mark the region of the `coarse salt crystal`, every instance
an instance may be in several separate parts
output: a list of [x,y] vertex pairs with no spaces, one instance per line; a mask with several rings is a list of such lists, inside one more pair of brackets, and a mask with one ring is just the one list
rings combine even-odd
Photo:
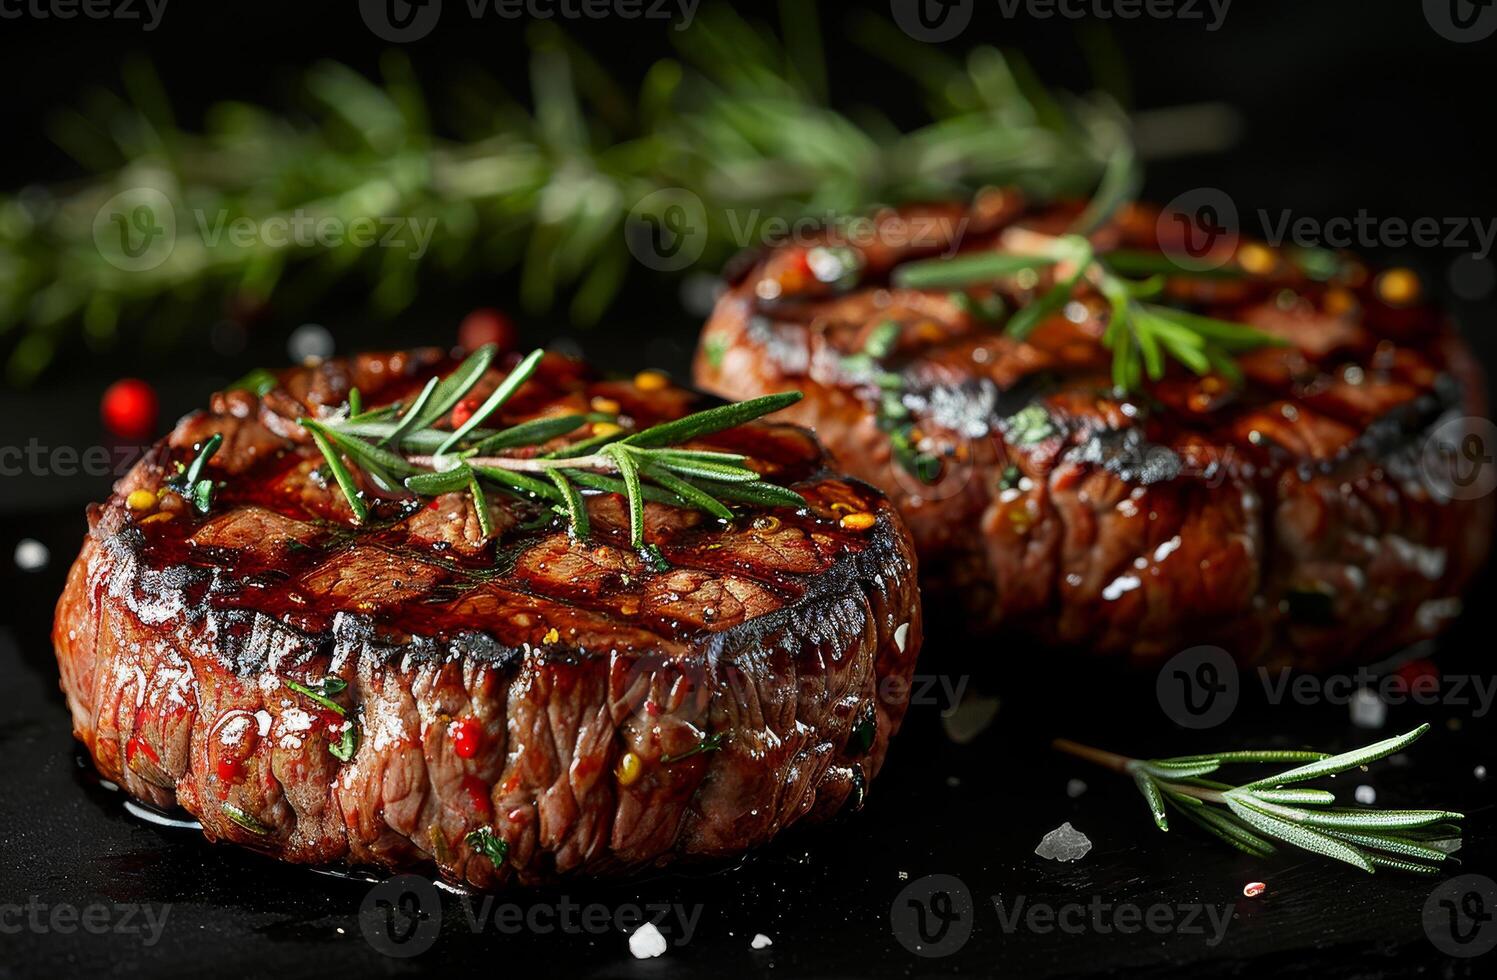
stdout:
[[1074,862],[1084,856],[1092,847],[1090,840],[1082,833],[1076,830],[1069,822],[1065,822],[1058,828],[1047,833],[1035,850],[1035,854],[1043,858],[1064,862]]
[[1072,799],[1077,798],[1085,793],[1088,787],[1086,783],[1079,779],[1072,779],[1067,782],[1066,790],[1067,796]]
[[773,940],[765,934],[757,933],[751,941],[751,948],[756,950],[766,948],[773,945]]
[[629,937],[629,948],[634,957],[640,959],[657,957],[663,954],[667,948],[667,943],[664,937],[653,923],[647,922]]
[[1369,785],[1358,785],[1354,792],[1354,799],[1360,804],[1369,806],[1375,803],[1377,796],[1375,788]]
[[1367,729],[1381,729],[1386,721],[1387,707],[1378,694],[1367,688],[1359,688],[1350,700],[1351,721],[1357,727]]
[[50,559],[49,549],[42,543],[34,539],[27,538],[20,541],[16,546],[14,553],[14,560],[17,567],[24,571],[36,571],[46,567]]

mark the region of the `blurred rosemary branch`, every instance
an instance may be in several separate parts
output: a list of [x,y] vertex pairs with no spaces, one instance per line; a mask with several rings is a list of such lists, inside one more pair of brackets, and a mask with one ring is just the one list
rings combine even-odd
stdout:
[[[427,270],[448,282],[519,267],[523,306],[534,312],[565,306],[574,323],[593,324],[607,312],[631,265],[622,224],[640,201],[661,188],[684,188],[704,201],[710,228],[699,266],[714,270],[766,221],[858,213],[874,204],[969,193],[984,184],[1017,184],[1038,197],[1089,193],[1109,160],[1129,150],[1121,114],[1104,98],[1057,100],[1035,84],[1023,62],[983,46],[961,61],[905,38],[890,23],[872,18],[854,23],[848,34],[862,49],[906,74],[924,96],[929,122],[906,129],[870,107],[844,114],[828,106],[817,11],[812,3],[785,2],[778,33],[746,22],[725,6],[703,11],[688,31],[672,33],[678,56],[657,61],[631,94],[550,24],[533,24],[528,106],[478,69],[466,68],[440,102],[427,98],[404,56],[388,53],[376,83],[339,64],[318,64],[301,80],[309,111],[294,116],[243,103],[220,103],[206,112],[201,132],[177,124],[163,84],[146,61],[126,63],[122,96],[102,90],[57,118],[51,135],[92,175],[80,181],[0,196],[0,353],[12,384],[32,381],[79,332],[93,349],[108,349],[126,323],[145,321],[168,341],[204,318],[251,313],[269,306],[289,316],[357,273],[369,282],[371,314],[387,318],[410,305]],[[430,248],[417,257],[402,249],[255,240],[235,245],[209,240],[201,214],[210,225],[248,217],[257,226],[299,215],[342,222],[393,217],[435,228]],[[100,209],[122,191],[159,190],[178,215],[171,254],[150,268],[124,269],[106,259],[94,238]]]

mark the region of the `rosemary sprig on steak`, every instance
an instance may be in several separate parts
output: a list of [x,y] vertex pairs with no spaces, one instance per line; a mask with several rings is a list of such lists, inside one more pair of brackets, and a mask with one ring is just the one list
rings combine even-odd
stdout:
[[[1380,867],[1421,874],[1436,874],[1459,844],[1463,814],[1441,810],[1390,810],[1332,807],[1336,797],[1329,791],[1290,785],[1354,770],[1401,751],[1428,731],[1428,723],[1407,733],[1338,755],[1309,751],[1263,750],[1234,751],[1150,760],[1134,759],[1064,740],[1056,740],[1054,748],[1133,777],[1161,831],[1169,831],[1168,808],[1232,846],[1258,858],[1274,854],[1277,841],[1372,872]],[[1234,785],[1203,778],[1226,764],[1300,763],[1294,767],[1270,776]]]
[[[1034,251],[1021,253],[1000,251],[926,260],[905,265],[894,272],[894,284],[909,288],[955,288],[1054,271],[1054,285],[1011,315],[1003,329],[1022,341],[1046,318],[1061,312],[1085,284],[1109,302],[1111,313],[1101,342],[1112,351],[1112,382],[1122,390],[1138,391],[1145,376],[1154,381],[1163,377],[1166,357],[1175,359],[1200,376],[1214,372],[1235,383],[1242,378],[1233,355],[1250,349],[1282,343],[1277,338],[1249,326],[1203,316],[1150,301],[1162,293],[1167,275],[1195,275],[1191,269],[1176,264],[1167,270],[1141,264],[1136,253],[1098,255],[1086,237],[1072,234],[1053,238],[1033,236],[1041,242]],[[1147,272],[1147,279],[1129,278],[1127,271]],[[1204,274],[1220,276],[1236,273],[1219,269]]]
[[610,420],[602,433],[544,454],[510,455],[515,450],[534,449],[607,417],[578,414],[534,419],[502,429],[483,428],[534,372],[544,352],[535,350],[520,362],[469,417],[449,431],[435,429],[482,379],[498,351],[491,345],[476,351],[446,378],[432,379],[411,403],[358,413],[358,394],[351,393],[349,415],[344,418],[302,418],[298,422],[309,431],[359,522],[368,519],[368,507],[350,464],[382,490],[428,496],[464,491],[472,495],[483,535],[492,535],[485,488],[548,502],[566,516],[577,538],[591,533],[584,494],[620,492],[628,498],[633,546],[643,548],[645,501],[698,510],[725,521],[735,518],[729,503],[800,508],[807,502],[793,491],[761,480],[744,455],[683,447],[697,439],[759,419],[801,399],[800,391],[771,395],[709,409],[632,433]]

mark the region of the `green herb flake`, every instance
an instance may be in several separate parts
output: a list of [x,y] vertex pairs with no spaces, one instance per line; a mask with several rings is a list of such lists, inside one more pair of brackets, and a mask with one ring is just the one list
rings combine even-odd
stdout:
[[492,865],[497,868],[506,861],[509,850],[509,843],[503,838],[498,836],[491,827],[484,826],[465,835],[464,841],[472,849],[488,858]]

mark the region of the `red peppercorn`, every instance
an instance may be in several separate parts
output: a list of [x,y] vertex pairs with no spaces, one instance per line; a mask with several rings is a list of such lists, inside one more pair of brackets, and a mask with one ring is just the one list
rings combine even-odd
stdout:
[[480,406],[480,402],[475,399],[463,399],[453,409],[451,415],[451,425],[455,429],[465,424]]
[[452,740],[455,754],[461,758],[468,759],[474,758],[478,752],[482,733],[481,728],[476,719],[470,717],[460,720],[453,721],[449,727],[449,734]]
[[480,308],[474,310],[463,319],[458,332],[458,343],[463,350],[472,351],[489,344],[496,344],[501,351],[514,349],[517,339],[517,332],[512,322],[505,314],[494,308]]
[[107,429],[119,438],[130,440],[146,440],[155,433],[159,410],[159,401],[153,388],[141,379],[127,378],[113,383],[104,393],[100,405],[101,418]]

